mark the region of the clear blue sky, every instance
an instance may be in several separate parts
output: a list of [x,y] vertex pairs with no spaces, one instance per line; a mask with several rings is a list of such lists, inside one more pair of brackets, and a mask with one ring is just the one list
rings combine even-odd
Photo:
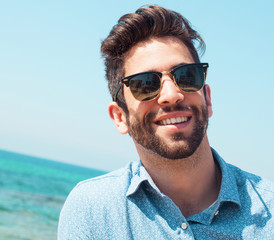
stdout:
[[158,4],[182,13],[201,34],[207,45],[207,49],[201,60],[210,64],[207,82],[211,87],[214,114],[210,121],[208,132],[211,145],[222,155],[225,160],[242,168],[273,180],[274,154],[274,113],[273,109],[274,97],[274,17],[273,13],[274,2],[270,0],[254,1],[200,1],[171,0],[165,1],[130,1],[126,0],[106,1],[81,0],[77,1],[59,0],[36,1],[32,0],[0,1],[0,84],[0,149],[8,150],[65,162],[107,170],[111,170],[121,167],[131,160],[139,160],[135,148],[129,136],[119,134],[108,116],[107,107],[111,99],[109,95],[105,78],[103,62],[100,56],[100,41],[105,38],[120,16],[133,11],[145,4]]

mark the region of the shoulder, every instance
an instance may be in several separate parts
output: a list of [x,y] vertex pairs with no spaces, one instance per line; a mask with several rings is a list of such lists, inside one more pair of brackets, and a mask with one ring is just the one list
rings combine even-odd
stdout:
[[74,195],[81,196],[81,198],[88,198],[93,199],[104,198],[104,200],[109,197],[113,198],[115,194],[116,195],[120,196],[125,194],[132,178],[133,172],[136,167],[137,163],[131,162],[125,167],[108,173],[94,178],[88,179],[78,183],[75,187],[70,193],[69,197]]
[[229,167],[233,172],[237,180],[237,184],[240,185],[242,185],[246,183],[246,181],[250,182],[254,187],[260,189],[265,190],[271,193],[274,193],[274,183],[271,181],[255,174],[245,171],[233,165],[229,164],[228,165]]
[[103,228],[104,228],[106,222],[113,218],[117,220],[120,213],[122,210],[124,212],[126,197],[125,199],[126,192],[130,183],[134,169],[137,167],[138,163],[129,163],[126,167],[95,178],[89,179],[78,183],[74,189],[70,193],[65,202],[60,214],[58,229],[58,239],[83,239],[91,233],[96,234],[96,232],[104,232]]
[[254,190],[261,192],[263,192],[269,196],[273,197],[274,189],[274,183],[264,178],[259,176],[243,170],[235,166],[224,161],[216,151],[212,148],[212,152],[215,160],[217,160],[222,170],[222,174],[226,173],[225,174],[226,178],[227,178],[229,183],[237,181],[236,182],[237,186],[239,190],[243,190],[248,188],[249,187],[250,187]]
[[100,207],[105,208],[109,208],[117,204],[122,204],[123,201],[125,201],[127,192],[130,185],[133,177],[139,167],[139,162],[129,162],[125,167],[108,173],[94,178],[88,179],[78,183],[70,193],[67,198],[63,207],[62,213],[70,211],[79,211],[81,208],[81,211],[85,211],[84,209],[94,212],[96,208],[96,212]]
[[254,195],[258,196],[260,200],[273,209],[274,207],[274,184],[273,182],[255,174],[245,171],[233,165],[229,164],[228,165],[229,167],[232,171],[236,179],[239,190],[243,190],[248,193],[249,197],[253,195]]

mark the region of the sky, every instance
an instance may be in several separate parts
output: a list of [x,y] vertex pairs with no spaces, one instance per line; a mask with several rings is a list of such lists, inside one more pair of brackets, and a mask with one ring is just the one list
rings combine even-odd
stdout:
[[208,134],[211,146],[228,162],[243,169],[273,180],[274,158],[274,113],[273,109],[274,97],[274,47],[273,43],[274,33],[274,2],[270,0],[254,1],[200,1],[173,0],[159,1],[130,1],[126,0],[104,1],[81,0],[77,1],[65,0],[36,1],[32,0],[0,0],[0,120],[0,149],[88,167],[110,171],[122,167],[130,161],[138,160],[138,156],[131,138],[127,135],[119,134],[108,115],[107,107],[111,100],[105,79],[104,66],[100,53],[100,44],[123,14],[133,12],[145,4],[157,4],[176,11],[185,16],[202,36],[207,46],[205,54],[201,57],[201,61],[209,63],[207,82],[210,86],[214,113],[209,123]]

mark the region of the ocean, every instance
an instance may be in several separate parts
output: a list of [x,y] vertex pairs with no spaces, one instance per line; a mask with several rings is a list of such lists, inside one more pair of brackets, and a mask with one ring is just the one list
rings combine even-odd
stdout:
[[57,237],[57,230],[59,214],[63,204],[67,196],[72,189],[79,181],[104,174],[105,172],[101,171],[53,161],[15,153],[0,150],[0,240],[55,240]]

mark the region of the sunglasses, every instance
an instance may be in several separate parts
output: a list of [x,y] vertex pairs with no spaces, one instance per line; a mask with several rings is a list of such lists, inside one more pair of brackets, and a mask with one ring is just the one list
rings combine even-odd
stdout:
[[124,84],[131,89],[130,90],[135,99],[139,101],[149,101],[154,100],[158,96],[160,92],[162,87],[162,83],[161,79],[164,74],[172,74],[174,82],[182,92],[190,93],[199,91],[204,85],[207,73],[208,63],[196,63],[192,64],[187,64],[176,67],[170,71],[159,72],[153,71],[143,72],[128,76],[121,79],[116,89],[115,93],[112,100],[116,102],[118,93],[123,83]]

